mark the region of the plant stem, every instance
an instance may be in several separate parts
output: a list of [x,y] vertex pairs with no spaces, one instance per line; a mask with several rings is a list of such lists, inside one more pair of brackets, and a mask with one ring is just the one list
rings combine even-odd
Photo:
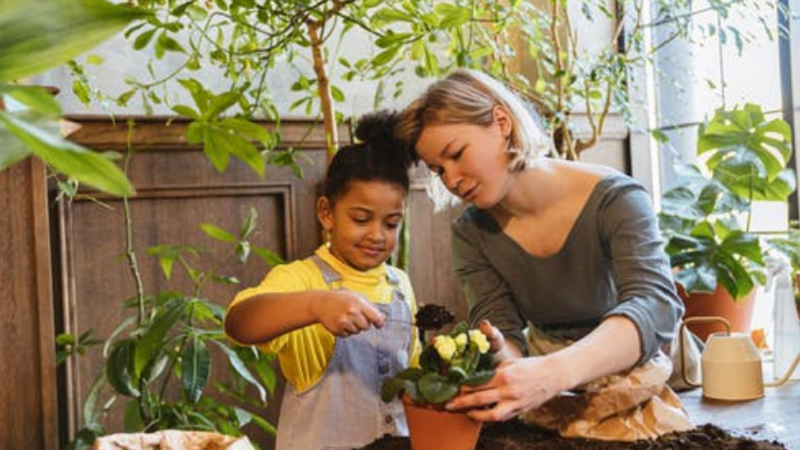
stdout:
[[[317,86],[323,118],[327,148],[327,159],[329,164],[338,149],[337,145],[338,141],[338,132],[335,122],[336,118],[332,98],[330,84],[325,65],[325,60],[322,49],[324,41],[320,31],[329,15],[319,20],[307,22],[307,27],[310,39],[313,58],[313,66],[317,79]],[[334,14],[339,9],[334,7],[335,11],[326,14]]]
[[[125,228],[125,256],[135,285],[137,310],[137,327],[143,326],[145,318],[144,291],[141,276],[133,246],[133,233],[132,220],[128,195],[122,197],[123,205],[123,212]],[[152,421],[152,414],[146,389],[146,382],[144,378],[140,378],[138,385],[141,395],[137,400],[139,412],[143,423],[148,423]],[[127,123],[128,127],[126,138],[126,153],[123,171],[127,178],[133,151],[132,142],[132,138],[135,127],[135,122],[130,118]]]
[[[129,269],[134,281],[136,294],[135,296],[138,310],[137,321],[137,326],[142,326],[145,316],[144,293],[140,270],[139,271],[136,255],[133,248],[133,233],[132,220],[128,196],[122,196],[125,230],[125,256],[128,263]],[[128,130],[126,138],[126,154],[123,171],[127,178],[131,158],[133,153],[132,140],[132,136],[135,128],[133,119],[128,120]]]

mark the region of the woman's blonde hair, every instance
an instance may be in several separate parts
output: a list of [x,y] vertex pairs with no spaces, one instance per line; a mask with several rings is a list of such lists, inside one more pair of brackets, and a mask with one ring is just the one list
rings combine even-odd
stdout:
[[[509,138],[510,170],[519,171],[531,166],[535,161],[550,151],[552,147],[552,140],[534,118],[535,113],[524,104],[520,98],[499,81],[481,72],[468,69],[457,69],[444,78],[431,84],[423,94],[406,107],[400,117],[396,130],[398,137],[406,142],[415,160],[419,159],[415,149],[418,140],[424,128],[429,125],[465,123],[483,126],[490,126],[494,120],[494,108],[500,106],[506,109],[511,118],[512,129]],[[442,183],[438,182],[429,186],[429,194],[438,207],[454,203],[452,197]]]

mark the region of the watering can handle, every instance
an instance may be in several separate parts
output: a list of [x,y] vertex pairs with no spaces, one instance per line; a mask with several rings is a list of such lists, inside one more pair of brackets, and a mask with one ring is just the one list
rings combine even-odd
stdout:
[[[681,360],[681,374],[684,382],[691,386],[696,387],[702,386],[701,384],[689,379],[687,371],[686,356],[684,341],[686,337],[685,328],[689,323],[698,322],[719,322],[725,325],[727,333],[731,334],[731,326],[728,320],[722,317],[714,316],[699,316],[685,319],[681,324],[678,337],[679,339],[679,352]],[[797,361],[795,361],[796,366]]]

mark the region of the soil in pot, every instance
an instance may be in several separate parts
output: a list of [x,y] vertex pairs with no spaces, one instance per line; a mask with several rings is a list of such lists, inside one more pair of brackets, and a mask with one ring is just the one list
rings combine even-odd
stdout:
[[[613,442],[567,438],[563,438],[553,431],[525,425],[518,421],[513,420],[505,422],[485,424],[475,450],[649,450],[786,450],[786,447],[778,442],[735,436],[711,424],[707,424],[688,431],[671,433],[652,441],[622,442]],[[411,450],[410,441],[406,438],[385,436],[358,450]]]

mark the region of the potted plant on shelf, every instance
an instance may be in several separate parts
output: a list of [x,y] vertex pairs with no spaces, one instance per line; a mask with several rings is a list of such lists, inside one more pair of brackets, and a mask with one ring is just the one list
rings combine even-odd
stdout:
[[391,402],[399,396],[402,400],[409,425],[411,446],[415,450],[471,450],[475,447],[482,424],[473,420],[463,412],[452,412],[444,410],[444,404],[457,395],[463,385],[476,386],[489,381],[494,374],[488,339],[480,330],[468,328],[466,323],[460,322],[449,333],[437,335],[423,345],[418,367],[409,367],[385,381],[381,389],[382,401]]
[[[679,178],[674,187],[663,194],[659,225],[667,242],[666,250],[670,257],[676,282],[687,309],[686,316],[697,315],[727,316],[736,331],[746,331],[749,326],[756,286],[766,283],[765,253],[775,250],[768,239],[751,230],[753,201],[772,201],[785,202],[795,188],[794,174],[787,167],[791,154],[791,129],[782,119],[767,119],[758,105],[747,103],[744,107],[717,111],[711,119],[700,126],[697,148],[698,164],[679,168]],[[694,327],[694,331],[703,339],[711,332],[710,328]]]

